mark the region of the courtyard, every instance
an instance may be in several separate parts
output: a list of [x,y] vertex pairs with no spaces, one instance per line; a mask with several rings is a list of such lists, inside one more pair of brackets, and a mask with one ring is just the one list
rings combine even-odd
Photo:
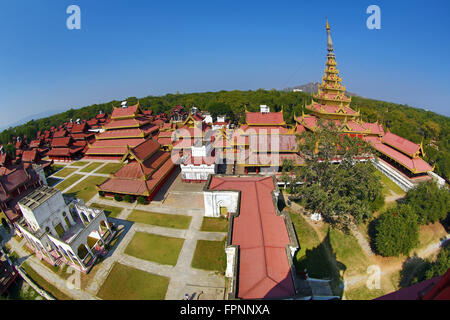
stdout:
[[[68,288],[66,283],[71,275],[70,268],[67,273],[40,261],[23,249],[17,250],[29,269],[40,275],[39,280],[48,283],[50,288],[62,297],[73,299],[182,299],[187,292],[194,299],[223,299],[225,294],[225,278],[221,266],[214,265],[214,261],[222,259],[224,255],[223,248],[227,225],[226,220],[214,221],[204,220],[203,198],[202,193],[203,184],[186,184],[181,182],[179,171],[175,171],[152,202],[148,205],[141,205],[137,203],[119,202],[99,196],[94,186],[107,178],[111,172],[118,170],[121,165],[114,162],[99,162],[82,160],[62,167],[50,177],[57,188],[64,193],[83,199],[87,205],[105,210],[105,213],[118,228],[117,236],[111,243],[111,251],[87,274],[81,274],[80,287]],[[15,245],[20,246],[17,240],[15,238]]]

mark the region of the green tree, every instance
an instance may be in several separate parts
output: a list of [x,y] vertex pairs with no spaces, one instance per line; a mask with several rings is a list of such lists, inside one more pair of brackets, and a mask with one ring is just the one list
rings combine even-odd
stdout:
[[405,198],[405,202],[412,208],[418,217],[418,222],[421,224],[433,223],[437,221],[445,219],[449,213],[450,209],[450,195],[447,188],[439,188],[437,184],[433,181],[426,181],[428,182],[421,183],[413,189],[409,190]]
[[6,153],[13,159],[15,159],[16,155],[16,150],[15,146],[11,144],[8,144],[4,146],[5,150]]
[[408,255],[411,250],[417,246],[419,242],[418,237],[418,228],[417,217],[410,207],[407,205],[403,204],[390,208],[379,216],[375,225],[375,237],[374,241],[377,252],[383,256],[398,256],[402,254]]
[[[367,155],[372,152],[370,146],[362,140],[343,135],[336,134],[336,129],[331,122],[330,127],[322,123],[323,128],[313,132],[305,132],[299,137],[302,144],[302,151],[305,161],[305,165],[296,175],[296,179],[305,182],[296,188],[296,197],[308,211],[320,213],[326,222],[339,229],[348,231],[351,224],[362,222],[372,217],[375,207],[374,203],[382,197],[382,186],[380,180],[375,174],[375,168],[369,162],[363,163],[354,161],[356,156]],[[336,163],[336,159],[340,159],[340,163]]]

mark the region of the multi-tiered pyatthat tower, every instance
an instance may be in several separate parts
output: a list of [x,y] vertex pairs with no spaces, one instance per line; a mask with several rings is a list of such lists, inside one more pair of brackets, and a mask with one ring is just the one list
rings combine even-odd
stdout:
[[335,57],[332,39],[331,36],[329,24],[327,20],[326,28],[328,40],[327,41],[327,50],[328,50],[325,74],[322,79],[322,82],[319,86],[318,93],[313,96],[312,103],[305,107],[320,118],[343,120],[352,120],[357,118],[360,114],[352,109],[350,108],[351,98],[345,95],[346,89],[342,84],[342,78],[339,77],[339,71],[337,68],[337,63]]

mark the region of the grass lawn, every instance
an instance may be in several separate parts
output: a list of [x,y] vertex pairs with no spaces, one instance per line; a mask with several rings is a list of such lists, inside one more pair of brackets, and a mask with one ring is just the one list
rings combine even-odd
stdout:
[[225,239],[224,241],[216,241],[198,240],[196,246],[194,256],[191,265],[194,268],[215,271],[221,272],[221,273],[225,272],[226,266]]
[[70,177],[66,179],[54,187],[56,188],[61,191],[62,191],[69,187],[80,179],[84,176],[79,174],[75,174]]
[[65,178],[66,177],[76,171],[77,171],[77,168],[67,168],[63,169],[54,174],[54,176],[59,177]]
[[[51,167],[56,170],[64,168],[66,165],[64,164],[52,164]],[[45,160],[44,158],[43,160]]]
[[436,223],[425,225],[420,226],[419,229],[419,244],[416,249],[424,249],[426,248],[433,243],[438,242],[441,238],[445,237],[447,233],[444,228],[440,222],[436,222]]
[[84,166],[90,162],[84,161],[78,161],[73,163],[72,162],[71,166],[76,166],[80,167]]
[[327,256],[326,248],[330,243],[321,242],[315,230],[309,225],[301,214],[297,213],[291,213],[290,215],[297,235],[300,246],[300,249],[298,250],[294,259],[294,264],[297,270],[300,271],[307,269],[309,275],[315,278],[326,279],[339,278],[338,271],[330,262]]
[[395,291],[399,289],[398,282],[399,282],[400,274],[399,272],[394,272],[393,274],[385,275],[381,277],[380,285],[380,289],[369,289],[367,286],[365,281],[362,281],[360,285],[349,289],[345,291],[345,296],[347,300],[372,300],[374,299]]
[[224,218],[220,218],[204,217],[202,223],[200,230],[200,231],[213,232],[227,232],[228,228],[228,220]]
[[365,273],[369,265],[368,258],[362,250],[356,238],[352,235],[348,235],[338,230],[334,229],[330,229],[330,243],[337,260],[345,266],[345,272],[347,275],[353,273]]
[[168,237],[152,234],[141,232],[136,232],[133,238],[125,249],[125,253],[138,258],[163,264],[171,265],[175,266],[185,239]]
[[50,187],[52,187],[63,180],[51,177],[47,177],[49,178],[46,178],[47,182]]
[[90,205],[92,207],[104,210],[106,216],[108,217],[115,218],[120,215],[121,211],[122,213],[123,208],[112,206],[102,204],[94,203]]
[[117,172],[123,165],[122,163],[108,163],[97,171],[96,172],[96,173],[103,174],[108,174]]
[[85,172],[83,173],[91,172],[98,168],[100,166],[104,164],[101,162],[94,162],[92,163],[91,163],[87,166],[84,168],[79,171],[81,172]]
[[391,190],[395,193],[401,196],[403,196],[407,194],[396,184],[385,175],[381,172],[378,170],[376,170],[375,173],[380,179],[383,185],[383,193],[386,197],[391,195]]
[[67,193],[79,198],[83,199],[86,203],[88,201],[97,194],[97,189],[96,191],[95,185],[103,183],[103,182],[108,179],[106,177],[90,176],[89,176],[81,182],[68,191]]
[[98,293],[98,297],[105,300],[163,300],[165,297],[170,278],[152,274],[133,268],[116,263],[111,270],[107,278]]
[[139,223],[149,224],[164,227],[180,229],[188,229],[191,222],[192,217],[190,216],[169,214],[156,213],[139,210],[133,210],[126,220],[133,221]]
[[30,277],[43,289],[48,292],[52,295],[58,300],[72,300],[71,298],[62,292],[46,280],[39,275],[30,265],[25,262],[22,264],[22,268],[25,270],[29,277]]

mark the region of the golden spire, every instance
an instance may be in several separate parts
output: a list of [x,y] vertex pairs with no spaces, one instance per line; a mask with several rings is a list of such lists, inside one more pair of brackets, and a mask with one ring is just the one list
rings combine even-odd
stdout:
[[334,51],[333,46],[333,44],[330,31],[330,27],[328,21],[328,19],[326,23],[327,39],[327,50],[328,50],[330,54]]

